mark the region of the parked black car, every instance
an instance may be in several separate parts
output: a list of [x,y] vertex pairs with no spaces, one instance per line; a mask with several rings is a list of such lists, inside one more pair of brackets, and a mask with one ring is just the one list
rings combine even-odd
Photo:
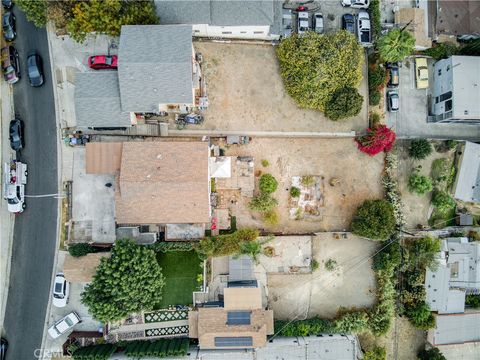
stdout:
[[11,9],[13,6],[13,0],[2,0],[2,4],[5,9]]
[[5,81],[10,84],[14,84],[14,83],[18,82],[21,76],[20,72],[19,55],[17,51],[14,46],[10,45],[5,47],[1,49],[1,63],[2,69],[4,76]]
[[9,137],[11,148],[15,151],[17,151],[23,149],[25,145],[24,140],[24,125],[22,120],[18,119],[15,119],[10,122]]
[[399,67],[396,65],[390,64],[387,68],[389,79],[387,86],[390,88],[397,88],[399,85]]
[[355,20],[354,15],[350,14],[344,14],[342,17],[342,29],[346,30],[351,33],[354,34],[355,34]]
[[2,20],[3,34],[6,41],[10,42],[14,40],[16,36],[15,17],[13,13],[9,11],[7,11],[3,16]]
[[8,342],[6,339],[2,338],[0,338],[0,360],[5,360],[6,356],[6,352],[8,348]]
[[37,53],[33,52],[28,55],[27,60],[27,71],[31,86],[36,87],[43,85],[44,81],[42,66],[42,59]]

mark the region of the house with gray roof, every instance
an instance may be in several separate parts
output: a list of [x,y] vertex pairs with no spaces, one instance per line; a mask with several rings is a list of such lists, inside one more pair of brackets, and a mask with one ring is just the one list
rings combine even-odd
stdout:
[[123,128],[137,124],[137,113],[182,112],[191,111],[205,99],[205,89],[200,66],[197,61],[192,43],[192,25],[122,25],[118,58],[118,71],[90,71],[78,74],[75,90],[75,108],[78,128]]
[[181,0],[154,0],[161,24],[192,24],[193,36],[202,37],[271,40],[276,40],[280,38],[282,22],[282,9],[283,1],[275,0]]
[[425,281],[426,297],[426,301],[432,310],[442,314],[464,313],[465,309],[465,296],[468,294],[480,293],[480,244],[477,242],[468,242],[468,238],[448,238],[442,241],[442,249],[438,256],[438,264],[435,270],[427,269]]
[[76,83],[74,100],[75,106],[77,124],[77,128],[87,128],[93,125],[100,128],[119,127],[130,127],[133,121],[131,113],[127,111],[122,111],[118,78],[118,73],[115,71],[98,71],[98,72],[76,73]]
[[466,142],[462,153],[458,163],[458,170],[456,180],[453,189],[454,197],[459,200],[467,202],[480,202],[480,144],[470,142]]
[[440,348],[441,351],[441,345],[450,345],[457,344],[459,345],[471,343],[480,343],[480,312],[476,311],[461,314],[437,315],[435,328],[428,331],[427,339],[429,343]]

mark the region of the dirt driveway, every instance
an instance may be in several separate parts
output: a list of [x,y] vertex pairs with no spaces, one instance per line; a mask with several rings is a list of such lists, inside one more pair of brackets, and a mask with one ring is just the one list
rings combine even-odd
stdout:
[[[313,252],[313,258],[319,262],[319,268],[311,274],[286,275],[280,274],[268,274],[269,305],[274,311],[276,318],[283,319],[303,318],[317,316],[325,318],[333,318],[336,314],[340,307],[353,308],[371,307],[375,301],[375,275],[371,268],[371,261],[370,257],[378,247],[378,243],[355,236],[348,232],[345,239],[341,234],[327,233],[322,233],[312,238]],[[325,268],[325,264],[330,258],[337,263],[335,270],[329,271]]]
[[[280,217],[279,225],[270,228],[264,224],[260,215],[252,212],[248,209],[249,198],[243,197],[235,204],[230,207],[232,214],[237,216],[237,223],[239,227],[252,227],[293,234],[308,233],[319,231],[343,231],[349,228],[353,214],[358,206],[366,199],[373,199],[383,197],[383,190],[380,179],[383,168],[383,156],[370,157],[358,151],[353,139],[321,139],[253,138],[248,145],[234,145],[226,148],[225,156],[251,156],[255,158],[255,173],[270,173],[275,176],[279,184],[277,191],[272,195],[279,200],[278,212]],[[323,183],[321,216],[314,220],[296,220],[291,218],[290,212],[289,193],[292,176],[314,175],[323,178]],[[334,178],[340,181],[336,186],[330,186],[329,181]],[[262,160],[267,160],[269,164],[266,168],[262,166]]]
[[[196,42],[194,46],[197,52],[202,53],[204,60],[202,66],[207,85],[207,89],[210,105],[205,114],[205,123],[196,129],[252,131],[317,132],[344,132],[364,130],[368,124],[366,101],[360,114],[352,119],[341,121],[330,121],[320,111],[306,110],[299,108],[285,91],[280,74],[274,46],[268,45],[232,44],[205,42]],[[359,91],[368,100],[366,81],[362,81]]]

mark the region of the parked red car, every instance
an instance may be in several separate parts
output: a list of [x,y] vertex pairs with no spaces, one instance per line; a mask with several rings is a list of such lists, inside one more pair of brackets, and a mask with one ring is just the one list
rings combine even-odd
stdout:
[[88,59],[88,63],[90,68],[97,70],[102,69],[117,69],[118,58],[117,55],[98,55],[94,56],[90,56]]

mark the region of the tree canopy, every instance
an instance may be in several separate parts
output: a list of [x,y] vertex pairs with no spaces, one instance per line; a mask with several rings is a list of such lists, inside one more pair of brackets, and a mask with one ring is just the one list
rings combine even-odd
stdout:
[[350,87],[345,87],[335,92],[325,106],[325,114],[329,119],[334,120],[338,120],[347,118],[352,117],[358,115],[361,110],[363,102],[363,96],[359,94],[356,88]]
[[412,54],[414,50],[415,43],[415,39],[410,32],[399,28],[396,28],[391,30],[385,35],[379,39],[377,44],[379,53],[382,59],[387,62],[392,62],[403,61],[404,58]]
[[353,35],[345,31],[340,31],[332,34],[320,35],[313,32],[308,32],[299,36],[295,34],[281,42],[277,49],[277,55],[279,60],[281,75],[283,79],[285,88],[288,93],[297,103],[301,107],[325,111],[326,104],[337,91],[346,87],[358,87],[362,77],[361,67],[363,59],[363,50]]
[[92,282],[87,286],[82,294],[82,301],[89,309],[94,318],[104,322],[122,319],[131,313],[143,310],[151,310],[161,300],[161,291],[164,284],[164,279],[156,259],[154,251],[146,247],[137,245],[130,239],[117,240],[111,252],[111,257],[102,259]]
[[366,200],[357,210],[352,223],[352,230],[355,234],[375,240],[385,240],[395,231],[395,218],[393,212],[393,207],[387,200],[381,199],[377,200]]

